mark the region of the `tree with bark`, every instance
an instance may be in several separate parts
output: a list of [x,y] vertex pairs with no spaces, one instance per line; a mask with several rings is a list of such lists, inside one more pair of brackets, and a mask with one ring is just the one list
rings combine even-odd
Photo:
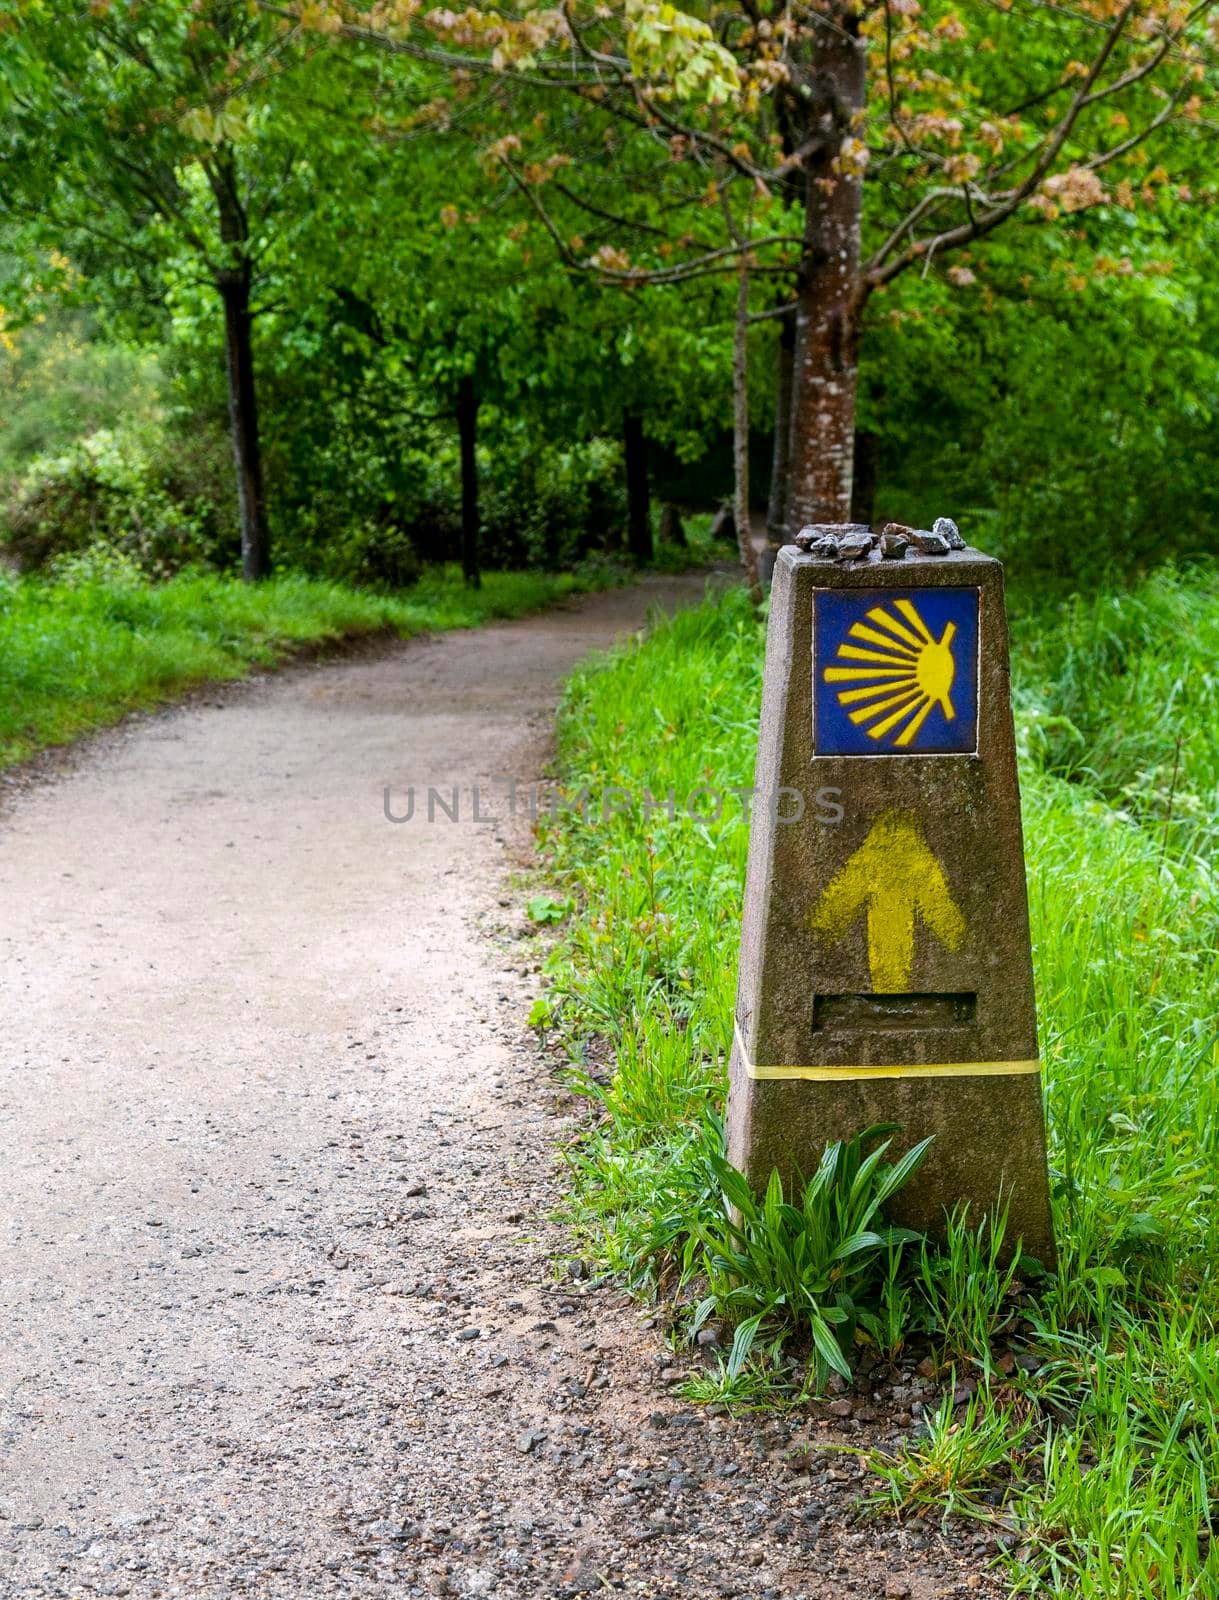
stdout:
[[[323,106],[330,148],[343,144],[343,156],[318,165],[313,203],[295,238],[311,285],[343,283],[343,296],[364,308],[363,325],[407,384],[419,390],[418,419],[451,421],[457,429],[461,467],[460,555],[468,583],[479,582],[479,429],[497,438],[506,424],[573,440],[602,435],[621,439],[628,514],[625,539],[632,559],[643,566],[653,555],[646,448],[653,437],[693,458],[706,446],[698,395],[699,338],[682,341],[652,307],[632,307],[585,275],[571,274],[530,236],[530,226],[512,213],[518,192],[495,147],[505,105],[505,86],[486,79],[447,99],[434,69],[411,61],[392,63],[383,51],[351,45],[294,76],[299,88],[291,103],[307,98],[313,116]],[[379,248],[351,250],[351,240],[374,240]]]
[[[1040,0],[806,0],[781,7],[766,0],[707,1],[685,12],[659,0],[576,0],[507,14],[473,5],[458,13],[390,0],[365,8],[339,0],[321,0],[305,8],[271,5],[287,26],[312,25],[433,67],[462,95],[489,76],[515,93],[504,105],[511,131],[489,149],[517,185],[534,225],[565,263],[627,288],[686,283],[711,274],[737,278],[742,260],[764,301],[747,314],[756,320],[795,316],[778,360],[791,366],[783,501],[786,525],[850,518],[859,352],[871,305],[911,268],[967,285],[974,271],[960,256],[1008,223],[1043,228],[1097,208],[1129,210],[1166,182],[1181,183],[1201,160],[1214,97],[1214,0],[1078,0],[1066,5]],[[715,225],[722,191],[751,193],[751,221],[738,239]],[[539,97],[559,101],[562,111],[539,112]],[[590,218],[602,241],[587,249]]]
[[645,434],[641,417],[628,406],[623,411],[623,443],[628,503],[628,550],[634,562],[640,566],[650,564],[654,554],[650,515],[650,497]]
[[[347,293],[367,308],[370,324],[389,364],[413,398],[406,420],[447,424],[456,430],[460,481],[456,555],[468,587],[480,587],[483,567],[480,444],[486,418],[524,404],[529,327],[547,287],[524,259],[511,227],[483,226],[472,210],[471,173],[463,164],[451,171],[453,148],[440,137],[413,145],[409,161],[379,134],[361,183],[335,197],[333,212],[312,219],[306,244],[312,272],[343,280]],[[350,253],[350,239],[378,238],[381,248]],[[342,216],[342,227],[332,226],[334,216]]]
[[164,0],[93,4],[87,10],[55,0],[37,5],[9,0],[0,10],[5,67],[0,76],[5,181],[0,187],[0,214],[13,228],[12,240],[28,256],[54,248],[100,270],[91,281],[95,295],[143,299],[153,319],[161,314],[169,274],[180,269],[215,292],[223,312],[223,349],[244,577],[253,582],[270,572],[270,553],[256,379],[255,324],[291,200],[302,201],[300,149],[277,138],[268,95],[295,51],[299,30],[283,30],[243,4],[212,0],[187,7]]

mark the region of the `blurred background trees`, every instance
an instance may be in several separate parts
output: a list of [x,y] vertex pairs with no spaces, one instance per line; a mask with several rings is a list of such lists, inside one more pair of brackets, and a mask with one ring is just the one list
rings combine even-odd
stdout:
[[[258,576],[274,564],[386,587],[412,583],[426,562],[460,561],[472,584],[485,567],[568,567],[593,558],[645,562],[691,518],[733,496],[733,324],[741,265],[748,269],[749,482],[755,523],[779,533],[827,502],[827,473],[876,521],[955,515],[972,541],[1048,572],[1075,573],[1082,557],[1133,567],[1214,546],[1210,454],[1219,384],[1211,255],[1216,228],[1207,150],[1213,97],[1208,7],[987,5],[891,0],[859,8],[602,8],[421,15],[409,7],[97,1],[83,14],[57,0],[0,0],[0,542],[26,570],[103,540],[160,574],[195,562]],[[858,404],[830,424],[809,400],[810,280],[828,247],[820,211],[858,209],[851,323],[832,362],[858,365]],[[867,71],[860,105],[826,87],[823,33],[841,24]]]

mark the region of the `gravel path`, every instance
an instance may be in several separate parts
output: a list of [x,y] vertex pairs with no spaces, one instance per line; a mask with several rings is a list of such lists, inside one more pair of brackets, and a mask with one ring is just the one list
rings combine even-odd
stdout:
[[669,1395],[664,1346],[614,1291],[556,1278],[552,1148],[575,1109],[555,1092],[522,1021],[536,986],[536,950],[508,877],[524,838],[504,821],[387,823],[382,786],[455,785],[539,773],[560,678],[581,655],[642,622],[646,605],[698,598],[703,580],[685,577],[601,595],[534,618],[281,673],[127,725],[88,746],[61,780],[17,793],[0,819],[0,1210],[4,1252],[0,1266],[0,1595],[265,1596],[562,1595],[937,1596],[990,1592],[973,1545],[950,1552],[933,1529],[855,1526],[855,1460],[806,1448],[831,1436],[857,1443],[868,1422],[819,1414],[757,1424],[689,1410]]

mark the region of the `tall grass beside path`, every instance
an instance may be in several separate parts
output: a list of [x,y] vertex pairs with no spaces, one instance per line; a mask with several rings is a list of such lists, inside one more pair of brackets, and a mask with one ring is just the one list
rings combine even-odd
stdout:
[[162,583],[150,582],[121,560],[71,566],[59,581],[0,576],[0,768],[22,761],[35,752],[112,723],[128,711],[160,703],[207,681],[234,679],[284,660],[295,648],[390,630],[404,639],[423,631],[472,627],[491,619],[519,616],[610,577],[488,572],[479,590],[466,589],[455,569],[429,571],[414,588],[384,595],[289,573],[252,586],[213,573],[187,572]]

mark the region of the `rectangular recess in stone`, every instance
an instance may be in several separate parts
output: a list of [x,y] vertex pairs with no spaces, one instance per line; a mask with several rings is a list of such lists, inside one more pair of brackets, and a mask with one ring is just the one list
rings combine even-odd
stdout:
[[819,589],[814,595],[813,632],[813,754],[866,756],[974,753],[977,748],[979,597],[976,587],[927,587],[907,589]]
[[813,1007],[813,1029],[855,1028],[899,1032],[929,1028],[970,1027],[976,1024],[977,993],[960,992],[941,994],[870,993],[815,995]]

